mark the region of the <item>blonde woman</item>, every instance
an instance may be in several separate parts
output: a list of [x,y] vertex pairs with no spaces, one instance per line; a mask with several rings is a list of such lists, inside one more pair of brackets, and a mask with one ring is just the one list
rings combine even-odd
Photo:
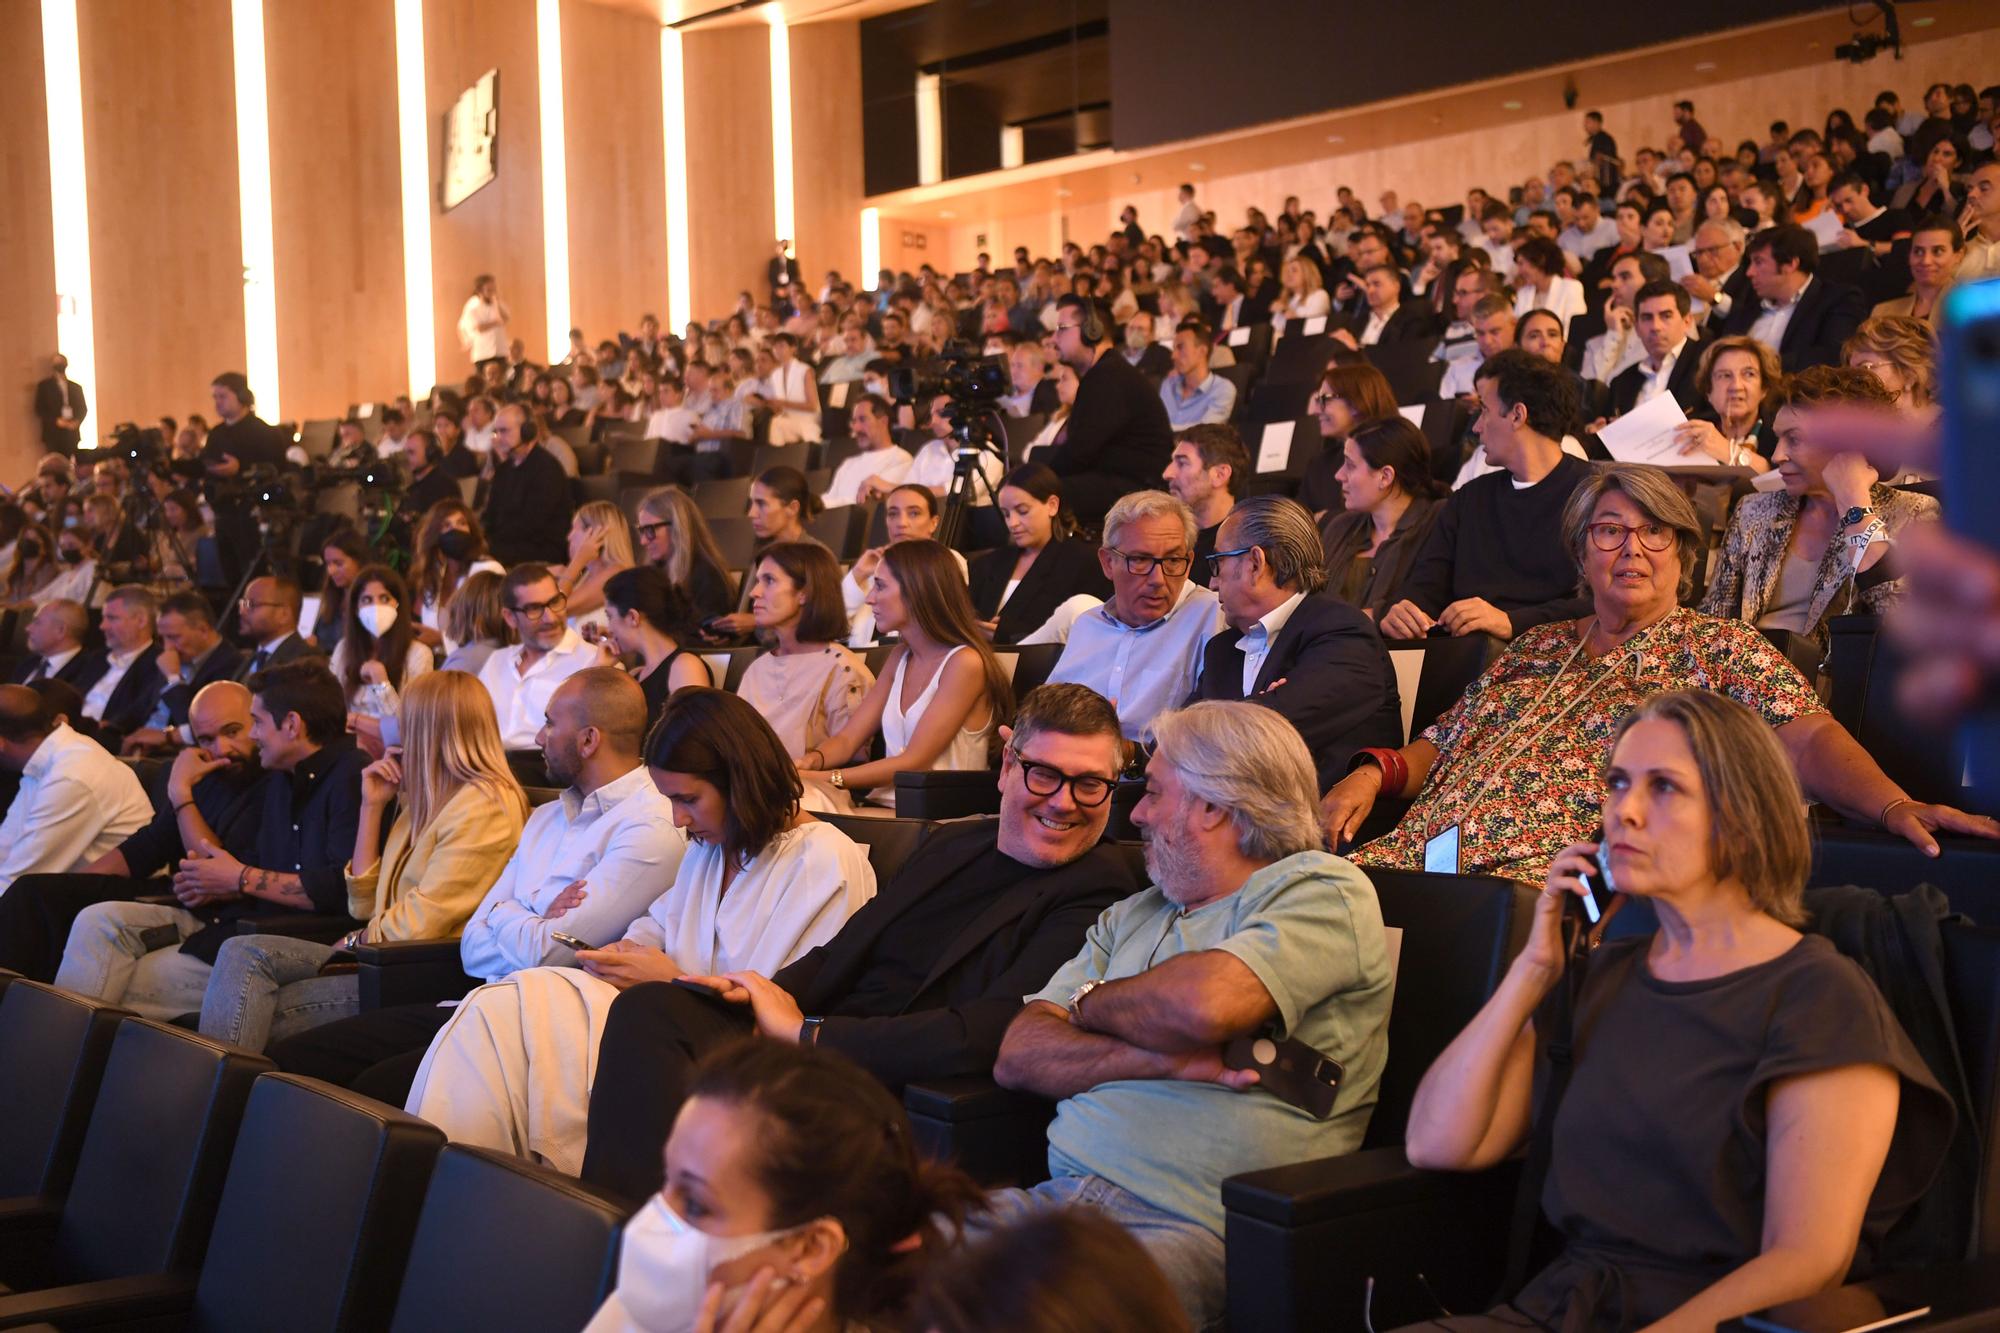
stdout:
[[631,530],[622,510],[614,503],[600,500],[586,503],[575,511],[568,537],[569,564],[556,572],[558,584],[569,600],[566,610],[571,626],[581,632],[594,625],[601,631],[606,623],[602,583],[614,573],[637,564]]
[[1281,291],[1272,308],[1271,322],[1281,332],[1289,320],[1328,316],[1331,309],[1331,298],[1325,290],[1318,266],[1306,260],[1295,258],[1284,262],[1281,271]]
[[[339,952],[358,944],[448,938],[458,935],[515,850],[527,811],[527,798],[508,767],[491,698],[474,676],[446,669],[425,675],[408,686],[402,701],[403,748],[363,769],[361,805],[352,860],[347,868],[348,912],[368,923],[333,946],[285,936],[247,935],[224,940],[204,997],[200,1029],[204,1035],[251,1050],[360,1012],[358,979],[351,973],[324,974]],[[381,827],[392,800],[401,806],[384,843]]]

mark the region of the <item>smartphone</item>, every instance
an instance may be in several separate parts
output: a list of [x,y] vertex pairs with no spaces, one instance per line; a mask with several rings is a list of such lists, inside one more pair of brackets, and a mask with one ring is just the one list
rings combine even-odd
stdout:
[[574,951],[589,950],[595,950],[595,946],[575,936],[558,931],[551,931],[551,938]]
[[1322,1120],[1331,1116],[1344,1070],[1340,1063],[1295,1038],[1280,1039],[1265,1035],[1239,1037],[1224,1045],[1223,1062],[1228,1069],[1258,1071],[1259,1085],[1283,1101]]
[[1581,913],[1587,923],[1594,926],[1602,921],[1609,909],[1612,897],[1617,891],[1609,865],[1608,845],[1601,827],[1594,836],[1599,849],[1596,854],[1597,871],[1579,876],[1587,894],[1580,898],[1572,895],[1566,907]]
[[[2000,452],[1993,445],[2000,428],[2000,280],[1965,283],[1949,291],[1942,304],[1939,332],[1938,381],[1943,439],[1942,474],[1949,501],[1943,519],[1956,534],[2000,552],[2000,538],[1992,518],[2000,509]],[[2000,811],[2000,704],[1988,698],[1962,723],[1959,737],[1964,755],[1968,808],[1985,813]]]
[[1424,846],[1423,870],[1427,873],[1455,875],[1459,872],[1460,858],[1460,830],[1458,824],[1454,824],[1441,833],[1427,840]]
[[1932,1306],[1878,1293],[1858,1287],[1847,1287],[1743,1315],[1742,1325],[1759,1333],[1869,1333],[1903,1324],[1932,1313]]

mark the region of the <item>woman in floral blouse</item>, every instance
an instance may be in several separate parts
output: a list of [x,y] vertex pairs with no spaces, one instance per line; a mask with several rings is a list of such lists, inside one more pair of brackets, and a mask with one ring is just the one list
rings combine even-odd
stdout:
[[1657,469],[1614,463],[1578,487],[1564,515],[1564,534],[1595,605],[1595,615],[1526,631],[1436,724],[1401,751],[1369,750],[1323,800],[1323,814],[1335,842],[1353,836],[1380,795],[1416,798],[1397,829],[1353,853],[1358,863],[1421,868],[1427,844],[1457,828],[1459,871],[1538,880],[1564,846],[1589,839],[1599,820],[1599,773],[1620,719],[1655,692],[1694,688],[1719,690],[1756,711],[1784,743],[1809,797],[1935,851],[1935,830],[2000,838],[2000,822],[1909,799],[1831,716],[1791,664],[1748,625],[1686,610],[1677,601],[1690,582],[1700,537],[1695,513],[1678,488]]

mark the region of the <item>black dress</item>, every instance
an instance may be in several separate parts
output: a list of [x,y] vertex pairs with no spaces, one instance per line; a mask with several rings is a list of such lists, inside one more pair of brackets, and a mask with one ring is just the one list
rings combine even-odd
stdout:
[[975,610],[981,620],[999,619],[993,642],[1012,644],[1041,627],[1066,599],[1083,593],[1108,600],[1112,590],[1099,565],[1096,550],[1089,542],[1073,537],[1050,541],[1032,564],[1011,596],[1000,606],[1020,552],[1010,545],[987,552],[973,561],[968,571],[968,584]]
[[646,700],[648,718],[657,721],[672,691],[670,680],[675,663],[681,656],[690,654],[691,650],[685,647],[678,647],[653,670],[638,679]]

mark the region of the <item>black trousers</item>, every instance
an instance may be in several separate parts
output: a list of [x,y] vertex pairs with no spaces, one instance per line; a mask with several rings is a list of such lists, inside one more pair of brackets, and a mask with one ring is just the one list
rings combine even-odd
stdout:
[[416,1072],[432,1040],[456,1012],[454,1007],[414,1004],[374,1010],[314,1028],[271,1048],[265,1053],[284,1071],[330,1082],[399,1107],[406,1103]]
[[755,1024],[748,1007],[705,998],[682,987],[658,981],[630,987],[613,1001],[602,1037],[588,1111],[586,1150],[580,1173],[583,1180],[637,1201],[659,1192],[664,1180],[663,1150],[674,1119],[686,1095],[693,1067],[706,1054],[753,1033]]
[[29,979],[47,983],[54,981],[73,922],[84,908],[102,902],[129,901],[147,893],[165,892],[165,881],[154,882],[119,876],[76,874],[35,874],[20,877],[0,898],[0,965]]

